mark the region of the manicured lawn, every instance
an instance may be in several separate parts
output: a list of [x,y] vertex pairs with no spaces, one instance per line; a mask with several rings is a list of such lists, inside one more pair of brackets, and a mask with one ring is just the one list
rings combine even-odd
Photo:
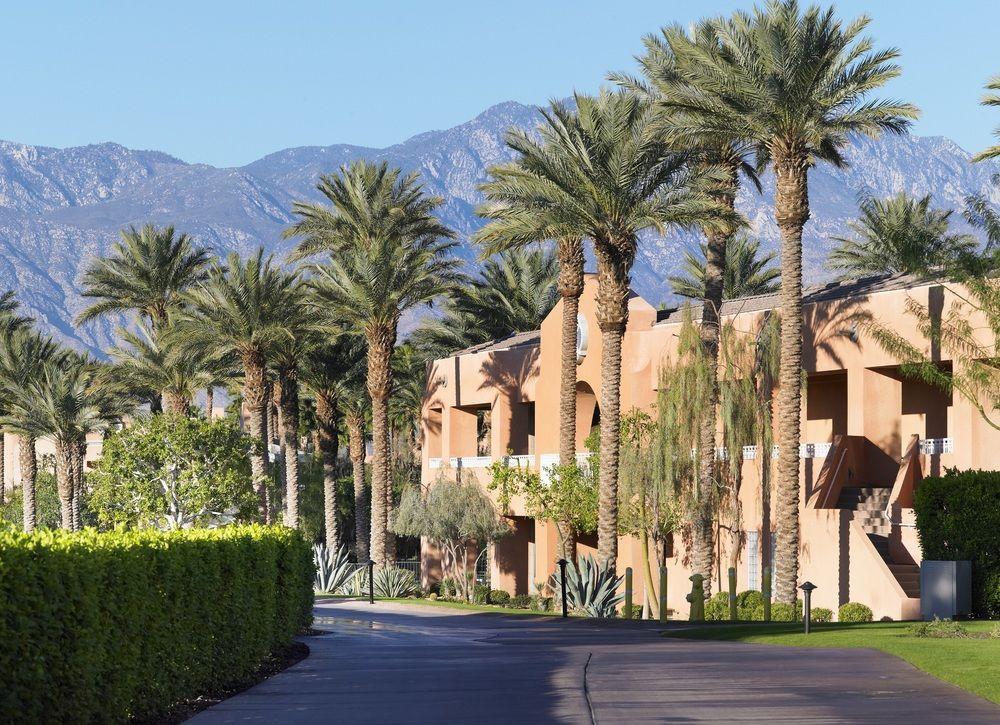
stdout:
[[399,603],[441,607],[486,613],[505,614],[555,616],[562,612],[550,611],[539,611],[473,604],[463,602],[410,598],[380,600],[376,601],[389,601]]
[[[906,634],[907,623],[838,624],[815,624],[813,631],[808,637],[801,632],[802,624],[776,624],[718,625],[666,632],[667,637],[737,641],[752,643],[803,647],[840,648],[875,648],[899,657],[928,673],[992,701],[1000,704],[1000,639],[947,639],[914,637]],[[971,632],[988,633],[996,626],[996,622],[968,622],[963,624]]]

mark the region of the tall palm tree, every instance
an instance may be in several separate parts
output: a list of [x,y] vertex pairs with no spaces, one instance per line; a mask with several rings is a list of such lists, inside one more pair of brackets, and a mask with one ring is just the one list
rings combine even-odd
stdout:
[[426,193],[416,174],[405,175],[398,169],[389,169],[387,165],[358,161],[341,168],[338,173],[322,177],[318,187],[330,205],[297,202],[293,210],[301,219],[287,230],[287,236],[303,238],[294,254],[299,259],[323,251],[330,253],[330,262],[315,267],[310,281],[318,299],[335,324],[347,324],[364,333],[367,346],[367,389],[371,399],[373,438],[371,556],[380,567],[395,559],[394,542],[388,528],[391,501],[388,403],[392,388],[391,361],[401,315],[406,311],[428,303],[451,290],[457,278],[457,260],[452,255],[454,234],[432,215],[441,200]]
[[[983,96],[981,100],[981,104],[987,106],[1000,107],[1000,74],[991,78],[985,87],[989,91],[995,91],[995,93],[988,93]],[[976,162],[1000,157],[1000,144],[996,144],[975,155],[972,160]],[[993,134],[1000,139],[1000,127]]]
[[36,374],[30,376],[22,387],[10,388],[11,398],[10,413],[3,419],[9,427],[29,439],[47,438],[53,442],[55,449],[57,485],[60,502],[62,528],[72,530],[80,529],[80,499],[82,491],[83,455],[88,434],[105,429],[129,414],[133,407],[130,398],[110,387],[100,383],[95,367],[88,358],[67,351],[44,361]]
[[186,234],[176,234],[173,226],[159,229],[150,223],[139,229],[131,227],[121,232],[121,240],[114,245],[109,256],[93,259],[85,270],[82,277],[83,297],[99,299],[77,316],[77,325],[112,313],[133,311],[150,322],[154,329],[164,325],[170,312],[180,306],[183,290],[206,279],[211,258],[210,251],[196,246]]
[[776,397],[777,437],[780,448],[776,480],[778,530],[776,599],[793,604],[796,596],[799,542],[798,529],[802,335],[802,232],[809,215],[808,170],[820,160],[842,167],[845,163],[841,151],[854,133],[875,137],[884,131],[902,133],[918,112],[913,105],[885,100],[867,100],[868,95],[899,74],[896,49],[874,51],[871,39],[860,36],[870,21],[864,16],[844,26],[831,10],[812,6],[803,11],[796,0],[773,0],[764,7],[708,22],[719,46],[710,52],[681,28],[667,29],[663,37],[685,72],[684,82],[660,90],[666,131],[675,137],[692,139],[739,139],[756,146],[759,162],[770,161],[776,177],[775,214],[781,237],[782,350],[778,392]]
[[141,396],[160,396],[166,412],[177,415],[187,415],[191,404],[199,390],[208,386],[232,369],[234,362],[231,356],[213,356],[204,350],[184,348],[168,323],[162,328],[154,329],[142,320],[135,330],[119,328],[120,343],[108,351],[113,363],[106,371],[110,383],[118,384],[123,390]]
[[543,121],[536,136],[519,130],[508,133],[508,145],[525,157],[538,159],[537,168],[505,167],[493,170],[494,180],[484,186],[488,197],[502,203],[518,203],[517,199],[531,199],[532,208],[547,210],[544,232],[550,239],[592,239],[598,266],[597,318],[601,334],[601,401],[598,550],[601,565],[617,566],[618,470],[620,439],[621,346],[628,315],[630,272],[636,254],[639,234],[651,228],[661,231],[670,225],[712,224],[710,218],[723,219],[720,208],[699,188],[706,180],[706,173],[686,166],[686,157],[672,152],[660,135],[654,132],[652,106],[636,95],[603,91],[599,97],[576,95],[576,113],[557,102],[542,112]]
[[831,237],[839,246],[832,251],[827,265],[848,277],[900,272],[922,274],[940,265],[953,263],[967,255],[974,254],[978,245],[975,238],[967,234],[949,233],[949,223],[953,210],[932,210],[930,193],[918,199],[901,193],[887,199],[865,198],[859,202],[860,217],[848,225],[855,237]]
[[194,286],[185,296],[186,307],[174,323],[173,335],[188,349],[199,350],[214,358],[232,354],[238,359],[243,373],[242,397],[249,414],[249,427],[254,443],[249,454],[261,521],[271,523],[275,514],[269,505],[268,492],[267,442],[268,438],[267,412],[270,405],[266,377],[268,357],[275,347],[291,337],[287,322],[295,317],[302,303],[303,290],[296,275],[284,272],[259,250],[245,261],[233,252],[228,256],[225,266],[215,263],[206,280]]
[[557,281],[559,270],[555,255],[544,249],[513,248],[501,252],[485,260],[477,276],[469,280],[444,302],[441,317],[429,317],[409,338],[421,351],[435,358],[478,344],[504,338],[513,333],[537,330],[545,316],[552,310],[557,298]]
[[[0,295],[0,344],[8,344],[14,334],[31,324],[31,318],[17,314],[19,303],[13,291],[6,291]],[[6,491],[5,451],[5,431],[0,425],[0,504],[4,503]],[[3,401],[0,397],[0,415],[3,410]]]
[[[723,270],[722,299],[727,300],[774,293],[780,289],[780,270],[775,264],[777,253],[761,253],[760,241],[745,235],[737,235],[726,243]],[[706,295],[706,267],[707,245],[701,244],[699,256],[687,250],[682,261],[680,273],[668,277],[672,292],[680,296],[695,299],[704,299]]]
[[348,436],[348,451],[352,466],[352,473],[355,519],[355,554],[358,563],[363,563],[374,557],[372,546],[372,524],[375,517],[369,517],[369,508],[374,506],[374,486],[371,491],[366,490],[365,459],[366,455],[365,434],[370,407],[366,386],[358,387],[350,386],[341,399]]
[[[8,336],[0,337],[0,393],[5,401],[10,401],[16,393],[36,382],[46,364],[55,359],[59,352],[59,347],[50,337],[44,336],[30,328],[22,328]],[[23,527],[26,532],[34,531],[36,523],[36,507],[35,486],[37,471],[36,436],[23,433],[19,435],[18,457],[23,508]],[[8,405],[5,416],[10,414]]]
[[[300,377],[306,388],[315,398],[316,422],[318,430],[318,446],[323,468],[325,541],[331,552],[340,546],[340,527],[337,519],[336,492],[337,475],[336,464],[339,437],[338,422],[341,414],[342,400],[351,394],[352,390],[364,390],[360,382],[365,358],[363,341],[356,335],[341,334],[330,342],[309,349],[302,362]],[[361,484],[363,494],[364,478],[362,457]],[[356,518],[362,522],[366,518],[356,511]]]

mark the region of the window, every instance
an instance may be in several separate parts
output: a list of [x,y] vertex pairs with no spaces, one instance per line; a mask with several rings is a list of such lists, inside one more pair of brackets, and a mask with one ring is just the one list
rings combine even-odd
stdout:
[[757,531],[748,531],[746,539],[748,576],[748,588],[752,590],[760,590],[759,564],[759,537]]

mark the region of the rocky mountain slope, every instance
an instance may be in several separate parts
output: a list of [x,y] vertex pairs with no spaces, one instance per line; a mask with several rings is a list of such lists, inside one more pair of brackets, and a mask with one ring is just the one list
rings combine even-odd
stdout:
[[[235,250],[244,254],[261,245],[282,256],[290,245],[279,237],[295,199],[315,199],[317,177],[356,157],[368,157],[420,171],[430,189],[446,199],[440,216],[465,239],[481,224],[474,213],[487,166],[512,158],[503,143],[504,132],[511,126],[532,127],[537,120],[537,109],[509,101],[492,107],[467,123],[442,131],[430,131],[383,149],[343,145],[292,148],[276,152],[238,169],[186,163],[161,152],[130,150],[112,142],[62,150],[0,141],[0,288],[15,288],[25,308],[63,339],[95,351],[106,348],[113,337],[114,320],[76,330],[71,321],[83,306],[78,285],[80,270],[90,257],[106,252],[123,226],[142,223],[173,224],[222,254]],[[903,190],[916,194],[933,193],[938,206],[959,207],[964,196],[975,190],[1000,195],[988,182],[1000,165],[968,164],[969,154],[945,137],[911,137],[862,140],[848,153],[848,169],[816,168],[811,177],[812,217],[805,234],[806,271],[811,280],[823,279],[830,235],[844,232],[846,223],[856,215],[856,198],[863,194],[888,195]],[[655,303],[670,296],[662,279],[676,268],[683,250],[698,242],[695,235],[678,233],[644,239],[635,272],[635,289]],[[758,233],[773,247],[778,237],[772,214],[773,178],[764,178],[764,194],[742,191],[738,203]],[[474,264],[476,251],[464,243],[463,254]]]

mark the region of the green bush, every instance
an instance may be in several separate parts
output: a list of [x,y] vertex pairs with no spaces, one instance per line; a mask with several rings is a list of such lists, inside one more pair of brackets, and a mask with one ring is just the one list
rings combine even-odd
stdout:
[[503,590],[491,590],[489,593],[489,603],[494,605],[503,606],[507,606],[512,596],[507,592]]
[[911,636],[923,638],[967,638],[970,636],[967,628],[957,622],[949,620],[941,620],[936,618],[935,620],[915,623],[907,626],[906,633]]
[[729,597],[728,592],[718,592],[705,602],[705,617],[706,621],[725,621],[729,620]]
[[508,607],[518,609],[524,609],[533,608],[532,605],[534,598],[525,594],[512,596],[507,605]]
[[[36,527],[41,528],[58,529],[61,524],[61,515],[55,475],[50,471],[39,466],[35,484],[36,516]],[[9,491],[4,504],[0,505],[0,522],[4,528],[9,528],[13,530],[21,530],[23,526],[23,488],[19,486]],[[85,507],[87,503],[86,496],[83,501]]]
[[763,619],[763,597],[761,592],[757,590],[748,590],[737,594],[737,609],[739,621],[754,621]]
[[811,609],[811,621],[818,623],[828,623],[833,621],[833,612],[829,608],[821,607],[815,607]]
[[838,622],[854,622],[856,623],[873,621],[873,612],[869,607],[863,604],[855,602],[848,602],[841,606],[838,611]]
[[472,600],[474,604],[486,604],[489,600],[490,590],[488,586],[484,584],[477,584],[473,587]]
[[1000,617],[1000,471],[970,471],[958,472],[951,470],[942,477],[929,477],[922,480],[914,493],[914,508],[923,557],[927,560],[968,560],[972,562],[972,593],[974,615],[985,618]]
[[[771,606],[771,621],[778,622],[784,622],[801,621],[803,608],[802,601],[800,598],[794,606],[783,602],[773,602]],[[760,619],[763,620],[763,605],[761,605],[760,615]]]
[[0,533],[0,667],[5,674],[0,714],[1,722],[115,722],[156,717],[180,701],[244,684],[271,653],[290,644],[296,633],[311,623],[313,571],[312,549],[297,531],[248,525],[210,530],[85,532],[41,531],[31,535],[12,532]]

